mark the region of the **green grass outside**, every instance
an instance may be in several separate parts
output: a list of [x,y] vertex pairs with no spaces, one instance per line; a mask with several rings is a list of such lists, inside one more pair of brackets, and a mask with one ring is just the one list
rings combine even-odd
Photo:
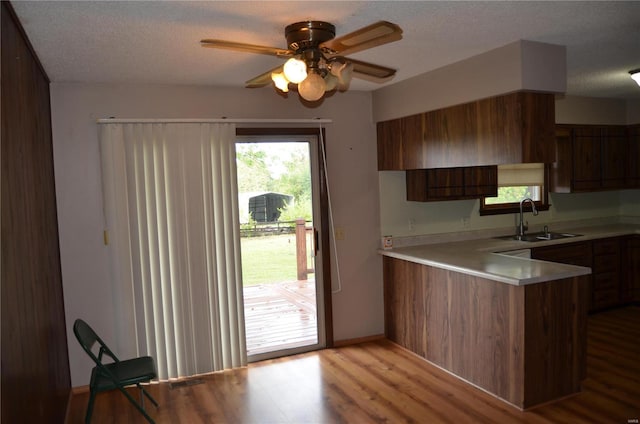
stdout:
[[296,243],[295,234],[282,235],[258,237],[247,237],[241,239],[243,283],[246,286],[268,283],[288,281],[297,281],[296,256]]

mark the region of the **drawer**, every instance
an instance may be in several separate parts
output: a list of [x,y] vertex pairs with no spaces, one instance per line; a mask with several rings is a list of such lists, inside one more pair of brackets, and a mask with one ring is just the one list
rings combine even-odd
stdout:
[[593,257],[593,273],[618,272],[620,268],[621,257],[618,255],[599,255]]
[[593,255],[620,255],[620,238],[610,238],[608,239],[595,240],[593,243]]
[[605,273],[593,274],[592,277],[593,291],[603,290],[613,290],[617,291],[620,284],[620,273],[615,272],[613,273]]
[[593,292],[593,305],[594,309],[599,309],[607,307],[614,306],[618,303],[618,292],[615,290],[597,290]]
[[579,242],[566,245],[556,245],[534,248],[532,250],[532,258],[536,259],[588,267],[592,267],[592,248],[590,242]]

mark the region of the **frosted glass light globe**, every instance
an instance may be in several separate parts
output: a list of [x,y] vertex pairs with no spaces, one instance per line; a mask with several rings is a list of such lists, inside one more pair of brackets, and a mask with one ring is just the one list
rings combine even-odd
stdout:
[[283,73],[272,72],[271,76],[272,80],[277,88],[286,93],[287,92],[289,91],[288,86],[289,82],[286,78]]
[[640,86],[640,69],[635,69],[637,70],[630,71],[631,78]]
[[307,73],[306,64],[304,61],[294,58],[290,58],[284,65],[284,74],[287,80],[295,84],[299,84],[301,82],[307,77]]
[[325,93],[326,88],[326,84],[323,78],[319,74],[312,72],[299,84],[298,89],[299,93],[305,100],[310,101],[316,101],[320,99]]

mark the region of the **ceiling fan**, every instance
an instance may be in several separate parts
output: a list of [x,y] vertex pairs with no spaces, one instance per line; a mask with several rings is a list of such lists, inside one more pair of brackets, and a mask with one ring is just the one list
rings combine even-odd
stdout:
[[305,21],[291,24],[285,28],[285,35],[288,45],[287,49],[214,39],[203,39],[200,44],[204,47],[228,49],[238,51],[270,55],[288,59],[284,64],[246,81],[246,87],[252,88],[266,86],[273,81],[276,87],[283,92],[287,92],[291,85],[296,86],[301,97],[308,101],[316,101],[323,97],[325,93],[333,90],[346,91],[353,76],[375,82],[383,82],[395,75],[396,70],[390,68],[345,57],[347,55],[388,43],[400,40],[402,36],[402,30],[398,25],[384,21],[380,21],[335,39],[335,25],[321,21]]

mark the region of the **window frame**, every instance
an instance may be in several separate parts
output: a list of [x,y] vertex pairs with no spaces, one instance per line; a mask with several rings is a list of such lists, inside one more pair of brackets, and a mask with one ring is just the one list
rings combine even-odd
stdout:
[[[486,204],[485,199],[489,196],[480,198],[479,215],[483,216],[504,214],[519,213],[520,211],[520,206],[519,202],[515,202],[494,204]],[[550,209],[549,198],[549,164],[544,164],[544,180],[543,185],[541,188],[541,200],[534,201],[537,211],[546,211]],[[526,211],[531,211],[531,207],[528,203],[525,207]]]

